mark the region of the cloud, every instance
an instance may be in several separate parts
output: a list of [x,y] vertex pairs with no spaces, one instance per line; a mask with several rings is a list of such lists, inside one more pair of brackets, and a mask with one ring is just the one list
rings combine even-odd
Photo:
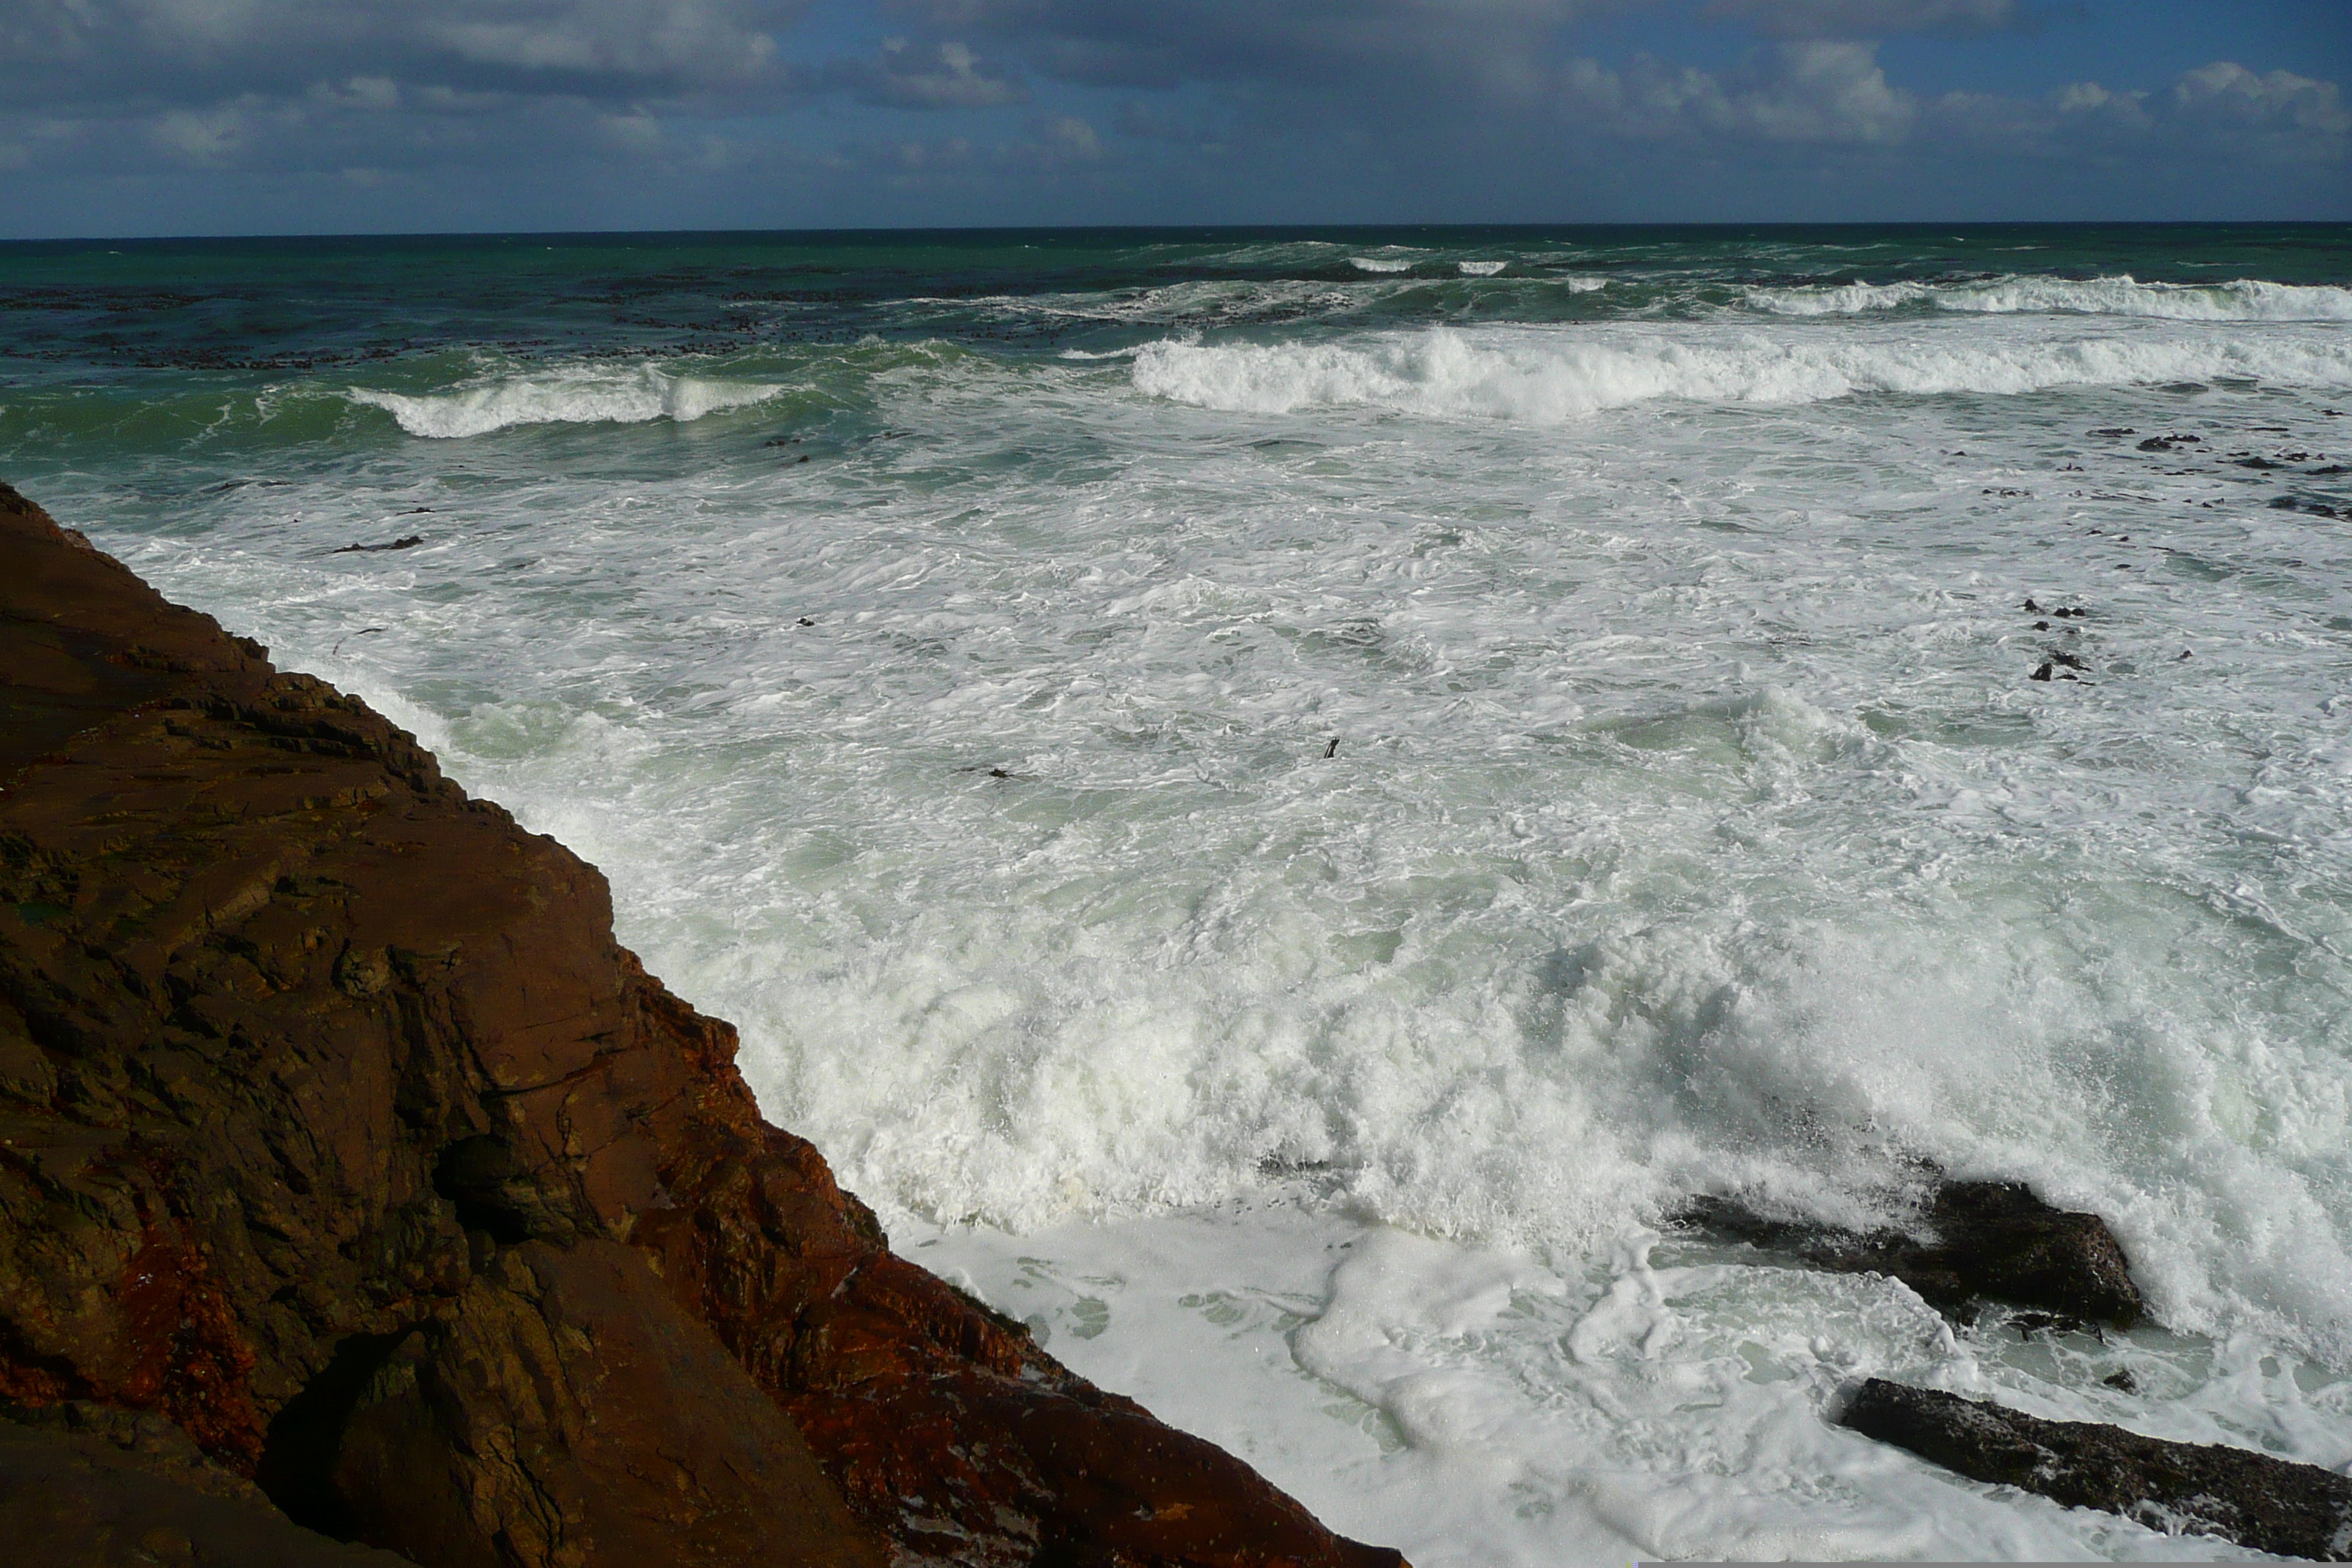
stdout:
[[1189,4],[1135,5],[1131,0],[915,0],[910,8],[938,32],[990,37],[1028,53],[1048,77],[1091,86],[1167,88],[1187,81],[1279,83],[1293,89],[1341,89],[1403,77],[1531,87],[1559,29],[1598,5],[1598,0],[1303,0],[1270,5],[1261,0],[1193,0]]
[[[2135,181],[2151,215],[2227,195],[2249,211],[2291,187],[2301,212],[2337,212],[2352,119],[2315,45],[2299,73],[2217,60],[2171,79],[2081,80],[2049,93],[1928,90],[1932,40],[1967,35],[1971,53],[2022,55],[2016,37],[2058,0],[891,0],[856,13],[902,33],[839,58],[839,16],[795,34],[808,0],[0,0],[0,55],[13,94],[0,112],[0,162],[13,188],[121,174],[254,190],[301,176],[406,194],[467,188],[484,215],[538,201],[551,220],[610,196],[652,212],[693,181],[739,193],[740,211],[713,203],[706,221],[832,221],[885,186],[910,193],[890,221],[1096,220],[1100,192],[1131,192],[1130,213],[1218,216],[1542,217],[1566,214],[1769,216],[1790,195],[1822,211],[1925,213],[1946,192],[1962,211],[2033,212],[2018,194],[2062,188],[2099,198]],[[1694,19],[1723,25],[1707,64],[1602,49],[1648,20],[1675,40]],[[832,208],[784,209],[770,195],[793,180],[846,194]],[[1580,203],[1580,192],[1614,190],[1616,207]]]
[[1019,81],[986,67],[963,42],[945,41],[924,47],[911,47],[905,38],[887,38],[877,58],[836,62],[824,71],[819,79],[824,85],[850,92],[870,103],[890,107],[929,110],[981,109],[1025,100],[1028,93]]
[[370,78],[470,89],[550,89],[624,97],[655,89],[680,91],[743,82],[769,72],[776,58],[775,34],[797,17],[803,0],[9,0],[0,25],[0,64],[16,68],[27,92],[56,100],[199,100],[236,90],[295,90],[302,82]]
[[2186,71],[2165,89],[2116,91],[2095,82],[2076,82],[2063,89],[2046,104],[1984,100],[1972,115],[1984,138],[2044,156],[2081,156],[2109,159],[2224,160],[2239,170],[2250,162],[2275,164],[2342,162],[2352,155],[2352,119],[2336,85],[2279,69],[2262,75],[2225,59]]
[[1740,22],[1773,37],[1795,38],[1874,39],[1912,33],[1979,34],[2027,26],[2031,19],[2020,0],[1708,0],[1701,14],[1711,20]]
[[1565,75],[1569,100],[1612,130],[1636,137],[1818,145],[1894,146],[1906,140],[1920,110],[1915,97],[1890,85],[1871,44],[1809,42],[1782,45],[1740,69],[1722,76],[1688,68],[1673,71],[1643,57],[1622,73],[1589,60],[1576,62]]
[[200,111],[173,110],[158,116],[150,131],[154,144],[176,161],[198,166],[219,165],[245,148],[253,136],[247,105],[235,105]]
[[2218,61],[2182,75],[2168,95],[2171,111],[2183,118],[2253,130],[2292,130],[2322,137],[2342,138],[2352,132],[2352,117],[2341,101],[2337,86],[2279,69],[2261,76],[2233,62]]

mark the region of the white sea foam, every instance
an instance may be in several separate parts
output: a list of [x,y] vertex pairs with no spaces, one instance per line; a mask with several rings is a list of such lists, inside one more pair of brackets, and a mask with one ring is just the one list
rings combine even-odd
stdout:
[[1801,405],[1865,394],[2021,394],[2063,387],[2122,387],[2232,376],[2320,389],[2352,385],[2352,346],[2340,334],[2262,340],[2119,332],[1986,334],[1896,329],[1817,340],[1696,326],[1685,329],[1499,329],[1404,331],[1327,343],[1152,343],[1136,357],[1133,384],[1145,394],[1227,412],[1282,414],[1320,407],[1367,406],[1446,416],[1485,416],[1534,424],[1557,423],[1608,408],[1661,399],[1717,404]]
[[1414,264],[1411,258],[1351,256],[1349,259],[1355,268],[1365,272],[1379,274],[1392,274],[1408,272]]
[[[2346,348],[2332,327],[1878,315],[1856,320],[1366,333],[1317,342],[1151,344],[1133,366],[874,351],[821,464],[618,428],[593,479],[405,443],[350,475],[205,500],[158,538],[100,537],[140,569],[416,728],[457,775],[606,869],[625,940],[687,996],[743,1026],[743,1066],[775,1119],[814,1138],[910,1252],[1043,1328],[1055,1354],[1244,1454],[1351,1533],[1395,1541],[1430,1567],[1656,1556],[2227,1556],[2215,1543],[1962,1484],[1822,1420],[1842,1381],[1874,1370],[2074,1417],[2352,1464],[2352,1068],[2342,1048],[2352,976],[2352,771],[2339,712],[2352,579],[2323,520],[2269,508],[2271,476],[2083,432],[2118,425],[2333,454]],[[1738,1186],[1845,1221],[1891,1215],[1916,1155],[2105,1215],[2171,1336],[1953,1334],[1899,1286],[1767,1268],[1643,1236],[1688,1193]],[[326,555],[424,505],[434,558]],[[2053,646],[2085,658],[2085,682],[2028,681]],[[2189,398],[2162,384],[2226,374],[2263,384]],[[2035,631],[2026,597],[2096,613]]]
[[1858,315],[1916,305],[1941,310],[2001,314],[2024,312],[2107,315],[2195,321],[2352,321],[2352,289],[2335,286],[2296,286],[2249,279],[2213,284],[2141,283],[2126,275],[2082,280],[2021,276],[1957,284],[1899,283],[1747,289],[1746,300],[1755,309],[1789,316]]
[[1497,275],[1505,270],[1509,263],[1502,260],[1463,260],[1457,263],[1461,274],[1472,277],[1489,277]]
[[388,411],[405,433],[427,438],[466,438],[519,426],[548,424],[638,423],[660,419],[685,422],[776,397],[787,388],[674,373],[650,363],[626,367],[594,365],[562,370],[503,374],[448,392],[412,395],[354,387],[346,394],[354,402]]

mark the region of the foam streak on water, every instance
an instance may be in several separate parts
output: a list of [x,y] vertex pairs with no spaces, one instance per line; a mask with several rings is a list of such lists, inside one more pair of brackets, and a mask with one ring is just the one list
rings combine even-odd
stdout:
[[[2230,1549],[1958,1481],[1825,1423],[1842,1384],[1876,1373],[2140,1430],[2352,1465],[2352,501],[2344,274],[2193,288],[2147,256],[2100,254],[2075,277],[1855,275],[1759,243],[1727,267],[1675,244],[1414,234],[1125,251],[1099,278],[922,277],[827,337],[842,292],[754,319],[747,262],[711,289],[753,326],[699,353],[451,348],[324,371],[105,380],[9,393],[0,428],[35,489],[151,577],[412,725],[459,777],[608,870],[625,939],[688,998],[742,1025],[746,1066],[771,1115],[814,1139],[911,1255],[1032,1323],[1074,1367],[1239,1450],[1349,1532],[1402,1544],[1423,1566],[1656,1557],[2200,1558]],[[1683,1196],[1733,1189],[1854,1224],[1901,1213],[1924,1158],[2104,1215],[2165,1326],[2101,1339],[1948,1326],[1899,1284],[1779,1268],[1660,1230]],[[326,552],[413,531],[426,542],[392,556]]]

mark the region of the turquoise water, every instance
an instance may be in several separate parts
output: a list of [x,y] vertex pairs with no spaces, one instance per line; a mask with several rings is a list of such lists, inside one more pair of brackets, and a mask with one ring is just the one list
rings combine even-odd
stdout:
[[[593,858],[614,879],[623,936],[689,999],[743,1026],[746,1066],[771,1115],[814,1138],[908,1251],[1032,1321],[1071,1363],[1248,1455],[1339,1525],[1441,1564],[1672,1555],[2170,1557],[2226,1550],[1948,1479],[1823,1423],[1843,1383],[1875,1372],[2152,1431],[2352,1464],[2352,744],[2344,697],[2352,670],[2352,230],[2340,226],[604,237],[0,246],[0,472],[163,586],[413,727],[462,780]],[[1828,1218],[1899,1215],[1924,1158],[2100,1212],[2123,1237],[2162,1326],[2110,1340],[1947,1328],[1900,1286],[1766,1268],[1656,1229],[1684,1195],[1724,1190]]]

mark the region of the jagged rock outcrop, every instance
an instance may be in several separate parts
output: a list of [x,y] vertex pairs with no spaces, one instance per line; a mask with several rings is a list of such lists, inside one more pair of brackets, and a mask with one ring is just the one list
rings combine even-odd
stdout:
[[2294,1557],[2344,1562],[2352,1552],[2352,1479],[2330,1470],[2240,1448],[2161,1440],[2103,1424],[2049,1421],[1987,1403],[1873,1378],[1854,1393],[1841,1417],[1843,1426],[1979,1480],[2019,1487],[2070,1506],[2094,1508],[2137,1518],[2156,1528],[2215,1533],[2261,1551]]
[[441,1564],[592,1568],[651,1561],[707,1563],[1216,1564],[1383,1568],[1397,1555],[1338,1539],[1237,1460],[1070,1374],[1013,1325],[889,1253],[869,1210],[839,1189],[814,1147],[764,1122],[733,1066],[734,1032],[676,1000],[612,939],[607,887],[593,868],[442,778],[433,758],[374,712],[177,605],[0,486],[0,1399],[152,1412],[260,1488],[297,1523]]
[[1816,1267],[1842,1272],[1879,1272],[1901,1279],[1937,1310],[1966,1318],[1985,1300],[2052,1312],[2066,1319],[2130,1327],[2144,1316],[2145,1305],[2120,1246],[2098,1215],[2058,1210],[2021,1184],[1937,1178],[1913,1229],[1858,1233],[1804,1220],[1770,1216],[1731,1198],[1704,1196],[1692,1200],[1676,1217],[1680,1222],[1720,1237],[1795,1255]]

